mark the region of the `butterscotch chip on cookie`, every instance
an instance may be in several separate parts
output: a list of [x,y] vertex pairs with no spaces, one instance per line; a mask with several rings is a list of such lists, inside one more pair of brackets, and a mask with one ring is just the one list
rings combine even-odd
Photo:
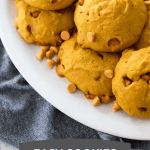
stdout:
[[60,50],[58,54],[58,59],[60,64],[57,66],[56,70],[59,76],[63,76],[67,78],[70,82],[75,84],[79,89],[85,93],[85,95],[89,95],[89,99],[98,96],[100,99],[103,95],[111,98],[111,100],[113,95],[112,90],[112,79],[105,76],[104,71],[109,69],[114,70],[116,65],[119,60],[120,56],[118,53],[102,53],[96,52],[90,49],[83,49],[78,45],[77,44],[76,37],[72,37],[72,38],[67,41],[66,41],[61,45]]
[[89,48],[96,51],[103,52],[115,52],[122,51],[122,50],[131,46],[139,40],[141,34],[147,19],[147,12],[146,7],[143,0],[78,0],[80,1],[76,4],[75,17],[75,23],[77,27],[78,32],[77,41],[80,46],[81,44],[83,48]]
[[150,118],[150,82],[149,84],[150,78],[150,47],[148,47],[135,51],[132,49],[128,49],[122,56],[116,67],[115,71],[115,75],[112,81],[112,86],[114,94],[119,105],[122,109],[130,115],[132,116],[139,117]]
[[63,41],[62,40],[60,36],[61,32],[65,30],[66,31],[71,31],[72,28],[74,28],[73,14],[74,12],[72,8],[72,7],[63,10],[55,11],[47,11],[38,9],[34,7],[32,7],[27,4],[22,0],[18,0],[16,1],[17,15],[17,21],[18,31],[23,38],[25,40],[29,43],[33,44],[46,46],[51,45],[61,45],[59,44]]
[[58,10],[66,8],[74,2],[76,0],[23,0],[30,5],[30,6],[45,10]]

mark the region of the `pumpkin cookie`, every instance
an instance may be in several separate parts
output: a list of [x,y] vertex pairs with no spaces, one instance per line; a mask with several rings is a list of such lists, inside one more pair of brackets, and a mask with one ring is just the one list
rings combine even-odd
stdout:
[[75,12],[75,23],[76,25],[78,30],[78,34],[77,41],[83,48],[90,48],[96,51],[103,52],[117,52],[129,47],[135,43],[139,40],[141,34],[147,19],[147,12],[146,7],[143,0],[86,0],[82,1],[80,0],[77,4]]
[[135,44],[135,48],[138,49],[145,48],[149,46],[150,46],[150,1],[145,1],[145,3],[147,7],[148,15],[147,22],[141,36],[139,41]]
[[60,36],[62,31],[69,31],[73,28],[74,28],[73,14],[74,12],[72,8],[72,7],[63,10],[57,11],[48,11],[42,10],[32,7],[27,4],[22,0],[17,0],[16,2],[17,14],[17,18],[15,21],[16,26],[18,29],[18,31],[23,38],[25,40],[29,43],[39,45],[57,45],[61,44],[62,40]]
[[84,49],[80,48],[76,41],[76,37],[72,37],[70,40],[66,41],[61,45],[60,50],[58,56],[58,60],[59,64],[56,69],[57,74],[62,77],[65,76],[70,82],[74,84],[82,91],[87,95],[89,95],[94,98],[94,96],[98,96],[101,98],[101,102],[103,103],[107,103],[113,100],[112,85],[113,72],[118,61],[119,61],[120,55],[121,54],[115,53],[102,53],[96,52],[90,49]]
[[120,107],[131,116],[141,117],[150,118],[150,47],[146,48],[144,48],[137,51],[132,50],[134,49],[129,49],[124,51],[122,56],[116,67],[115,72],[115,76],[113,79],[112,84],[113,92]]
[[29,5],[40,9],[47,10],[58,10],[66,8],[74,2],[76,0],[24,0],[25,2],[29,4]]

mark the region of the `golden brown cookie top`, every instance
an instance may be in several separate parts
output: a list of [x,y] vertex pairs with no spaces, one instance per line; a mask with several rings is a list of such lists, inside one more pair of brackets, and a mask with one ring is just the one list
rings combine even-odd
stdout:
[[115,72],[115,76],[112,83],[113,91],[116,97],[116,99],[121,108],[131,116],[142,117],[150,118],[150,47],[142,49],[141,49],[137,51],[132,50],[134,49],[129,49],[124,51],[122,56],[116,67]]
[[71,29],[74,28],[74,23],[73,19],[74,7],[69,7],[69,8],[57,11],[49,11],[38,9],[34,7],[30,6],[22,0],[18,0],[16,1],[17,15],[17,22],[18,30],[22,37],[28,42],[33,44],[42,45],[59,45],[62,41],[61,36],[60,36],[62,31],[66,31],[70,32]]
[[66,8],[74,2],[76,0],[24,0],[25,2],[34,7],[45,10],[58,10]]
[[136,42],[137,42],[140,37],[142,31],[146,22],[147,17],[147,13],[145,4],[144,4],[143,0],[88,0],[84,0],[82,3],[80,2],[76,4],[75,17],[75,23],[77,27],[78,31],[78,33],[77,42],[84,48],[90,48],[96,51],[105,52],[115,52],[120,51],[132,45]]

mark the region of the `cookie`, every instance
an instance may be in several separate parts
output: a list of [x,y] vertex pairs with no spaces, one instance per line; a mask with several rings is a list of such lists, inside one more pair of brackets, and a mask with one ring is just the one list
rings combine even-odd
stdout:
[[78,34],[77,41],[83,48],[90,48],[96,51],[103,52],[117,52],[129,47],[135,43],[139,40],[141,34],[147,19],[147,12],[146,7],[143,0],[109,0],[84,0],[83,3],[79,2],[76,7],[74,20],[78,30]]
[[129,49],[124,51],[122,56],[116,67],[115,72],[115,76],[112,81],[112,84],[113,92],[120,107],[127,113],[132,116],[139,117],[150,118],[150,67],[150,47],[146,48],[144,48],[137,51],[132,50],[134,49]]
[[58,56],[58,60],[59,64],[56,69],[56,73],[57,72],[59,76],[65,77],[72,83],[76,85],[79,89],[85,93],[85,95],[99,96],[100,97],[102,102],[106,102],[106,98],[109,103],[114,97],[113,98],[112,88],[112,84],[113,72],[117,63],[118,62],[120,57],[119,53],[101,53],[94,51],[90,49],[83,49],[78,45],[75,37],[72,37],[70,40],[66,41],[61,45],[60,50]]
[[72,31],[70,30],[74,28],[73,14],[74,12],[72,7],[63,10],[57,11],[48,11],[42,10],[32,7],[27,4],[22,0],[17,0],[16,3],[17,14],[17,18],[15,22],[16,25],[17,23],[18,31],[23,38],[25,40],[29,43],[39,45],[59,45],[62,41],[60,35],[62,31]]
[[66,8],[74,2],[76,0],[24,0],[25,2],[29,4],[29,5],[40,9],[47,10],[58,10]]
[[142,33],[139,41],[135,44],[135,48],[138,49],[145,48],[149,46],[150,46],[150,1],[145,1],[145,3],[147,7],[148,13],[147,22]]

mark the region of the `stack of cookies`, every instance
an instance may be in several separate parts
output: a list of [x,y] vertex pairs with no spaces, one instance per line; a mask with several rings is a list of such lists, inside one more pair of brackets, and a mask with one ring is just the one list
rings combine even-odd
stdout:
[[[52,68],[52,62],[57,65],[56,70],[57,74],[61,77],[66,77],[71,83],[67,86],[68,91],[72,93],[77,88],[84,92],[85,96],[89,99],[92,99],[92,105],[99,105],[102,103],[108,103],[115,99],[113,110],[116,111],[121,108],[130,115],[133,116],[150,118],[150,46],[150,23],[149,19],[150,15],[150,5],[149,1],[137,0],[78,0],[80,1],[71,0],[16,0],[16,6],[18,13],[15,23],[21,36],[29,43],[34,44],[41,45],[42,53],[37,56],[42,56],[40,60],[42,60],[45,55],[48,60],[50,68]],[[58,54],[57,62],[56,63],[51,59],[54,54]],[[56,47],[60,44],[59,51]],[[53,52],[53,55],[48,54]]]

